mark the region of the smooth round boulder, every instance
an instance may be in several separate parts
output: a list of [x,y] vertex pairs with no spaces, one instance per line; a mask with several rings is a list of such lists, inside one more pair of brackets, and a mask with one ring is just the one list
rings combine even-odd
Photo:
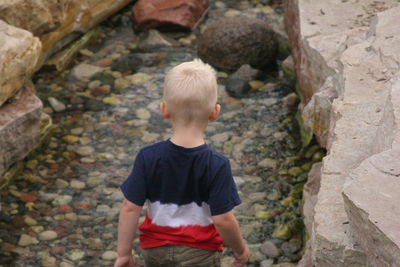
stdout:
[[198,40],[198,55],[203,61],[208,63],[217,68],[230,71],[236,70],[244,64],[248,64],[257,69],[265,69],[276,64],[277,48],[276,34],[271,30],[266,22],[259,19],[243,17],[228,17],[216,21],[210,24]]

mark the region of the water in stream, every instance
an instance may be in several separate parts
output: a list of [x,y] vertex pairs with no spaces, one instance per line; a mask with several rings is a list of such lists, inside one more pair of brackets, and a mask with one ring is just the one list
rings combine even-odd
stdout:
[[[195,39],[196,33],[185,33],[179,38],[183,46],[144,51],[137,50],[137,37],[130,27],[125,10],[101,26],[102,36],[80,53],[72,67],[80,65],[80,72],[74,73],[71,69],[61,72],[42,70],[34,77],[36,89],[45,106],[45,112],[52,113],[53,123],[57,126],[52,137],[37,153],[26,160],[25,169],[1,195],[2,207],[0,218],[0,266],[111,266],[115,258],[118,213],[123,197],[118,187],[128,175],[137,151],[144,145],[167,139],[171,132],[167,121],[162,118],[158,111],[164,75],[173,66],[196,57],[195,47],[188,42]],[[301,211],[301,191],[312,163],[321,159],[322,153],[317,145],[302,149],[295,117],[296,108],[293,104],[293,89],[277,74],[265,74],[258,89],[253,89],[248,97],[240,99],[229,98],[224,89],[225,73],[219,73],[219,101],[222,106],[222,113],[218,120],[210,123],[206,133],[206,142],[213,148],[230,158],[233,172],[243,204],[235,210],[244,236],[252,250],[251,266],[269,266],[273,263],[297,261],[301,257],[304,239]],[[252,3],[238,4],[226,2],[214,3],[204,23],[225,14],[251,7]],[[54,113],[48,102],[48,97],[53,97],[67,105],[64,111]],[[91,69],[87,64],[102,68],[86,82],[81,76]],[[227,267],[232,259],[229,249],[224,254],[223,262]],[[137,239],[134,245],[138,264],[141,264]]]

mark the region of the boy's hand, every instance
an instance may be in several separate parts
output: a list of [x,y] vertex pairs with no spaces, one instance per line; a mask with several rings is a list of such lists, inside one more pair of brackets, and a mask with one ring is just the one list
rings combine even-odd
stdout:
[[118,257],[114,264],[114,267],[135,267],[134,263],[133,258],[132,256],[126,256],[122,257]]
[[242,253],[238,253],[234,252],[235,261],[233,262],[234,266],[240,267],[244,266],[249,260],[250,256],[249,248],[248,250],[247,246],[246,246]]

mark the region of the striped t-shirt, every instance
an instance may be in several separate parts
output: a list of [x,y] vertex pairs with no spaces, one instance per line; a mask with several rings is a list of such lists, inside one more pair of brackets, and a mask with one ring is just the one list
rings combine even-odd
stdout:
[[212,222],[211,216],[219,215],[228,212],[238,205],[240,201],[230,168],[229,160],[222,155],[210,149],[206,144],[193,148],[186,148],[176,145],[169,140],[142,148],[136,158],[132,172],[120,188],[126,199],[142,207],[147,199],[148,205],[145,221],[139,226],[140,233],[140,244],[142,248],[148,248],[171,244],[202,248],[208,250],[223,250],[222,241]]

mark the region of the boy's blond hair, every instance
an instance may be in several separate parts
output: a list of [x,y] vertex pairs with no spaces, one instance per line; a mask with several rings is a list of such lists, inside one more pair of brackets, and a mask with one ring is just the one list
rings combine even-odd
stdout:
[[166,76],[164,83],[163,99],[166,104],[167,111],[176,122],[187,124],[194,122],[197,123],[203,123],[207,121],[217,101],[217,87],[216,74],[213,68],[209,65],[204,63],[198,59],[192,61],[183,63],[170,70]]

